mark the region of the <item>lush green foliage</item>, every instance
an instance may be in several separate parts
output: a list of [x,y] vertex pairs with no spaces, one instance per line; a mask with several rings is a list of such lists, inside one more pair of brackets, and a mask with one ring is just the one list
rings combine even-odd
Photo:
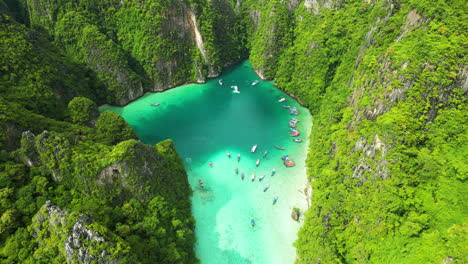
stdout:
[[[296,23],[292,45],[276,52],[281,55],[276,65],[254,64],[276,50],[266,49],[253,38],[252,63],[258,67],[270,72],[267,77],[275,76],[278,86],[295,95],[315,113],[308,167],[314,190],[312,204],[296,245],[299,255],[298,263],[422,263],[439,263],[452,260],[456,263],[466,263],[466,248],[467,226],[466,182],[467,168],[464,159],[468,155],[467,134],[467,94],[461,87],[466,78],[463,74],[466,63],[466,15],[462,10],[463,2],[408,1],[389,4],[385,1],[374,1],[369,4],[362,1],[331,1],[334,8],[321,8],[313,13],[302,6],[295,10]],[[269,35],[280,21],[271,21],[269,26],[260,25],[255,35]],[[272,39],[285,38],[288,42],[290,37],[279,34]],[[257,7],[263,12],[269,12],[269,6]]]
[[125,121],[121,116],[114,112],[110,111],[104,111],[99,117],[96,123],[97,135],[98,140],[103,143],[109,145],[113,145],[121,141],[137,137],[132,129]]
[[70,114],[71,121],[76,124],[85,125],[90,124],[98,115],[98,110],[96,104],[92,101],[87,98],[83,97],[74,97],[68,104],[68,110]]

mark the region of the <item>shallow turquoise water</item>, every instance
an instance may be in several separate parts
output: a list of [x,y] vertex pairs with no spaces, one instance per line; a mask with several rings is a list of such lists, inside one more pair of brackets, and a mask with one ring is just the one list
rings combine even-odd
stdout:
[[[162,93],[148,94],[123,108],[104,106],[99,110],[111,110],[121,114],[134,129],[144,143],[153,144],[165,139],[170,138],[174,140],[177,150],[183,159],[189,175],[189,181],[194,191],[192,199],[194,216],[196,220],[196,252],[202,264],[236,264],[240,263],[271,264],[281,264],[294,263],[296,254],[293,246],[300,224],[292,220],[290,216],[293,207],[305,208],[307,204],[303,191],[306,184],[305,163],[306,149],[311,126],[311,119],[308,111],[282,92],[274,87],[272,83],[261,81],[253,87],[252,82],[258,79],[248,61],[228,69],[222,76],[203,85],[197,84],[185,85]],[[289,134],[288,121],[292,117],[283,105],[296,106],[300,111],[298,128],[301,133],[302,143],[293,142]],[[279,157],[288,153],[296,163],[294,168],[286,168]],[[246,175],[244,180],[234,173],[235,166]],[[258,144],[257,152],[251,154],[251,149],[254,144]],[[234,93],[231,86],[238,85],[240,93]],[[199,178],[204,182],[205,188],[198,187]],[[278,202],[273,206],[272,201],[274,196],[278,196]],[[256,226],[251,228],[250,220],[253,216]],[[285,150],[276,150],[275,145],[284,146]],[[256,175],[255,182],[250,181],[253,171]],[[259,183],[258,177],[263,174],[267,176]],[[267,191],[263,192],[265,184],[271,184]],[[266,158],[261,157],[265,150],[269,151]],[[283,97],[287,99],[282,104],[277,100]],[[276,174],[271,176],[272,168],[276,168]],[[254,165],[258,158],[261,162],[259,166]],[[226,151],[231,152],[231,158],[227,158]],[[237,154],[241,154],[241,161],[237,161]],[[153,103],[161,103],[155,107],[149,105]],[[223,86],[218,82],[222,79]],[[208,165],[211,160],[213,167]]]

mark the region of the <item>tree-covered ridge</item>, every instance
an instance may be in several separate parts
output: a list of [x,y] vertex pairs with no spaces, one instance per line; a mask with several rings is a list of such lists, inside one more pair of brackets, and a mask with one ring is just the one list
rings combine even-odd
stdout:
[[124,1],[115,0],[99,1],[71,1],[57,0],[49,1],[25,0],[9,6],[15,7],[17,17],[29,23],[31,27],[38,31],[49,35],[49,39],[72,61],[92,70],[104,87],[102,102],[123,105],[141,96],[146,91],[161,91],[186,82],[204,82],[206,78],[218,75],[223,65],[231,64],[246,56],[245,45],[236,45],[245,38],[244,29],[239,13],[234,10],[235,3],[223,0],[211,2],[196,0],[143,1],[138,0]]
[[[251,56],[252,64],[270,73],[265,76],[274,76],[278,86],[295,95],[314,112],[314,123],[308,165],[314,191],[312,204],[296,245],[299,255],[298,263],[466,263],[467,212],[466,195],[467,168],[464,160],[468,153],[467,138],[466,34],[466,14],[463,1],[346,1],[306,1],[296,9],[291,9],[296,19],[292,45],[277,53],[282,55],[276,65],[262,66],[261,56]],[[258,35],[269,34],[279,21],[272,19],[258,28]],[[269,55],[261,47],[251,53]],[[259,12],[271,12],[266,5],[258,8]],[[262,40],[252,39],[254,49]]]
[[[86,67],[80,59],[88,60],[91,52],[98,52],[99,56],[113,55],[116,44],[110,41],[93,24],[86,24],[79,33],[68,27],[70,41],[66,47],[52,43],[47,33],[31,29],[12,18],[15,13],[5,8],[0,15],[0,162],[0,263],[88,263],[92,261],[102,263],[197,263],[193,249],[194,233],[194,221],[191,215],[190,190],[182,162],[178,156],[171,141],[162,142],[154,146],[144,145],[136,140],[136,135],[123,118],[112,112],[97,113],[96,103],[114,100],[119,91],[110,89],[120,76],[100,75],[99,67],[112,67],[118,65],[119,57],[105,58],[93,64],[99,68]],[[88,32],[87,39],[80,39],[77,46],[72,45],[74,35]],[[96,50],[84,48],[93,38],[98,45]],[[71,13],[69,19],[81,19],[85,22],[87,18]],[[122,71],[130,72],[127,62],[122,60]],[[78,57],[67,56],[68,52],[73,53]]]

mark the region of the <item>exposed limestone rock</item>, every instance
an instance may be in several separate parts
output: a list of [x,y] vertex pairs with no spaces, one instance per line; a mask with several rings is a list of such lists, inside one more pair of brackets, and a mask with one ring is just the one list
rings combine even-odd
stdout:
[[[52,204],[51,201],[46,201],[46,203],[36,215],[33,219],[33,223],[31,226],[32,237],[36,238],[38,244],[42,247],[48,247],[47,239],[60,240],[64,239],[63,245],[59,248],[59,252],[64,254],[66,259],[67,263],[83,263],[88,264],[93,262],[111,264],[118,263],[118,258],[113,258],[109,255],[107,250],[113,250],[116,246],[106,241],[102,235],[87,227],[92,221],[83,215],[76,217],[70,217],[71,213]],[[94,255],[90,253],[95,251]]]
[[[355,151],[359,150],[365,155],[360,158],[356,167],[351,177],[354,178],[359,179],[363,182],[370,180],[364,175],[372,175],[372,180],[375,180],[376,178],[387,179],[388,177],[388,171],[387,167],[388,161],[386,160],[387,148],[384,142],[380,140],[379,136],[375,135],[372,143],[367,143],[367,138],[363,137],[359,138],[355,144],[354,149]],[[380,158],[376,158],[376,154],[380,153]]]
[[425,23],[429,20],[420,16],[414,8],[413,10],[412,10],[408,13],[404,27],[397,39],[396,41],[399,42],[403,37],[416,28]]

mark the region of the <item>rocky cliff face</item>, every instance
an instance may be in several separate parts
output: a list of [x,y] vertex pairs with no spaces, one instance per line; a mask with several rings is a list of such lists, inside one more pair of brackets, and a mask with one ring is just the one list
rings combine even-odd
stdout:
[[[27,0],[27,7],[31,23],[34,27],[51,35],[66,54],[91,68],[107,88],[107,103],[123,105],[139,97],[146,91],[161,91],[188,82],[204,82],[209,78],[217,76],[223,65],[231,64],[239,60],[242,56],[236,40],[242,38],[243,32],[233,32],[240,29],[240,15],[234,11],[235,7],[228,1],[195,1],[175,0],[167,1],[164,5],[156,1],[140,4],[135,2],[109,1],[92,6],[87,3],[68,3],[64,1],[43,2],[35,0]],[[217,16],[216,11],[223,12],[223,16]]]
[[110,264],[119,263],[121,259],[125,257],[125,253],[120,253],[119,256],[109,254],[110,252],[114,253],[117,249],[119,243],[120,248],[123,245],[121,240],[115,240],[115,235],[106,237],[89,227],[93,220],[85,216],[73,214],[54,205],[49,200],[34,217],[29,228],[34,239],[43,250],[57,250],[56,260],[63,259],[68,263],[81,263],[85,264],[96,263],[103,263]]

